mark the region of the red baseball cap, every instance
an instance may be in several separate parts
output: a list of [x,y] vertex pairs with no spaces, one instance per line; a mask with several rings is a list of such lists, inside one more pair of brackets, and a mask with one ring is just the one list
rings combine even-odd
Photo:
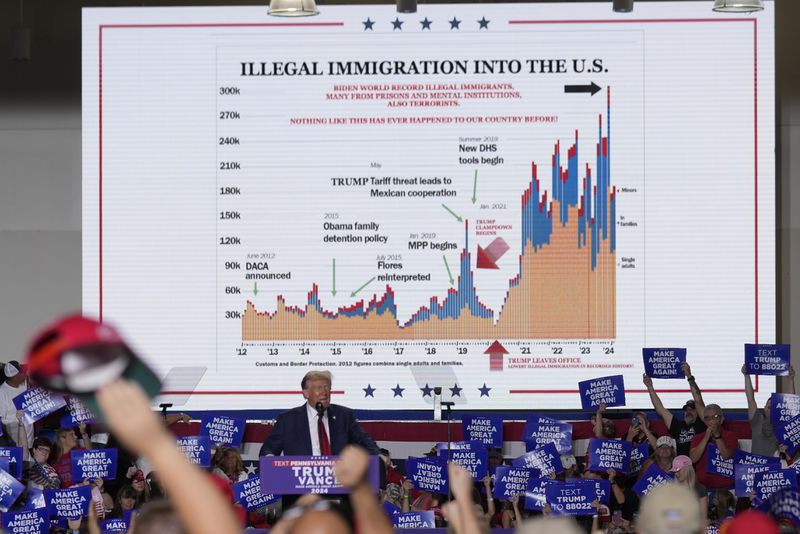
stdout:
[[114,328],[109,325],[81,315],[71,315],[58,320],[42,329],[33,339],[27,353],[27,364],[29,376],[38,385],[57,392],[76,395],[96,415],[101,414],[93,395],[97,390],[119,378],[125,378],[138,382],[150,397],[157,395],[161,387],[160,380],[133,352]]

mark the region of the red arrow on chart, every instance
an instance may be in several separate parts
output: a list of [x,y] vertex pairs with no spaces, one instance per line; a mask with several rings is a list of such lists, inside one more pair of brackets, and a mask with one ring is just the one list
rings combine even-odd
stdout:
[[484,353],[489,355],[490,361],[490,371],[503,371],[503,356],[509,352],[496,340],[495,340]]

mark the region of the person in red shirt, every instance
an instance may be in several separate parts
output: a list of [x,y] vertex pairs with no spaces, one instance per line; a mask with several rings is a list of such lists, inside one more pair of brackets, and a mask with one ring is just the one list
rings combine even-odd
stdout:
[[54,445],[51,451],[51,461],[50,463],[58,474],[61,481],[61,488],[69,488],[74,484],[82,481],[72,481],[71,460],[71,450],[82,450],[91,448],[85,424],[81,423],[80,428],[83,447],[78,447],[79,439],[74,429],[62,429],[57,431]]
[[734,483],[733,479],[710,473],[707,471],[708,456],[707,452],[711,444],[715,445],[724,459],[731,459],[738,447],[738,441],[734,433],[722,428],[724,418],[721,408],[715,404],[710,404],[705,407],[703,419],[707,427],[706,431],[700,434],[696,434],[691,441],[690,457],[695,467],[697,481],[708,488],[724,488],[731,487]]

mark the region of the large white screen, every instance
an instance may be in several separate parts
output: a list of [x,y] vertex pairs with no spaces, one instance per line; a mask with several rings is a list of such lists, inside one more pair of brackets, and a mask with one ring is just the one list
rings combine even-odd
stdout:
[[[775,341],[773,4],[757,15],[717,15],[706,2],[646,2],[627,15],[612,14],[609,4],[424,5],[417,14],[397,14],[392,6],[325,6],[317,17],[300,20],[269,18],[264,7],[220,8],[85,9],[83,26],[83,310],[117,326],[163,376],[194,365],[207,368],[187,408],[280,408],[296,402],[300,376],[313,367],[333,370],[337,401],[358,408],[423,409],[433,402],[427,387],[443,386],[445,399],[469,409],[560,409],[580,407],[577,382],[602,375],[624,374],[629,407],[650,405],[642,382],[642,347],[684,347],[706,399],[728,407],[745,406],[740,370],[744,343]],[[680,406],[689,395],[685,381],[655,381],[667,406]],[[773,379],[758,381],[759,403],[774,389]],[[195,386],[172,380],[166,385],[173,391]]]

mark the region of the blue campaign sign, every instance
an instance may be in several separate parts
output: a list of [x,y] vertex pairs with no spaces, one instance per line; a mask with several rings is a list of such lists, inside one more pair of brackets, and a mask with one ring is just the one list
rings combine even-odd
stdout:
[[16,408],[24,412],[24,423],[31,424],[58,410],[66,405],[65,399],[60,395],[38,387],[33,386],[14,398],[13,402]]
[[768,513],[777,520],[787,520],[792,523],[795,527],[800,527],[800,493],[796,489],[784,488],[774,493],[760,505],[758,509]]
[[393,526],[398,529],[411,528],[435,528],[435,513],[431,510],[426,511],[411,512],[395,514],[391,516]]
[[224,415],[205,415],[201,421],[201,426],[200,435],[207,437],[212,445],[227,445],[237,447],[241,445],[245,427],[245,419],[226,416]]
[[781,345],[765,344],[745,344],[745,363],[748,374],[755,375],[775,375],[784,376],[788,374],[790,363],[790,345],[786,344]]
[[68,412],[60,421],[61,428],[70,428],[78,426],[82,423],[90,424],[94,422],[95,418],[94,414],[76,397],[68,395],[65,399]]
[[663,470],[654,463],[652,463],[638,481],[633,485],[632,489],[641,497],[647,495],[652,489],[665,483],[671,482],[674,478],[672,474]]
[[792,469],[773,469],[755,474],[753,485],[754,493],[756,498],[763,501],[779,490],[788,487],[797,490],[797,473]]
[[[734,470],[735,476],[735,495],[738,498],[754,496],[754,483],[755,475],[758,473],[774,470],[776,466],[768,465],[735,464]],[[780,469],[780,463],[776,468]]]
[[10,459],[8,458],[0,458],[0,469],[4,471],[9,472],[9,474],[11,474],[10,469]]
[[548,443],[554,443],[560,455],[572,453],[572,424],[546,417],[538,416],[532,416],[528,418],[524,427],[522,437],[526,444],[526,450],[529,451],[537,449]]
[[382,508],[385,514],[390,517],[396,514],[402,513],[401,509],[390,501],[387,500],[382,503]]
[[606,472],[609,468],[621,473],[625,473],[629,472],[630,455],[632,447],[631,443],[623,440],[608,440],[597,438],[591,438],[589,441],[589,462],[588,471]]
[[780,459],[777,457],[760,455],[738,449],[734,453],[733,460],[735,465],[743,464],[756,465],[780,465]]
[[190,463],[203,467],[209,467],[211,458],[210,451],[211,447],[208,438],[204,436],[179,437],[176,444],[179,450],[181,450]]
[[116,479],[118,450],[115,448],[99,449],[75,450],[71,451],[71,461],[72,479],[74,483],[95,479],[112,480]]
[[125,520],[121,518],[111,519],[100,522],[100,529],[102,534],[118,533],[119,532],[124,533],[128,531],[128,524]]
[[[449,451],[449,459],[454,463],[460,465],[472,473],[473,479],[477,480],[481,480],[486,476],[488,467],[488,452],[481,442],[473,441],[468,443],[466,447],[460,446]],[[448,449],[438,450],[439,457],[448,460]]]
[[[449,443],[449,450],[462,450],[469,449],[473,446],[472,442],[466,441],[458,441]],[[448,443],[444,442],[436,443],[437,454],[439,454],[443,451],[447,451],[448,447]]]
[[611,483],[606,479],[601,479],[589,478],[585,479],[577,478],[567,478],[565,482],[572,482],[588,480],[593,481],[595,485],[596,497],[601,504],[609,504],[611,493]]
[[477,441],[488,447],[498,448],[502,447],[503,441],[503,419],[500,417],[477,416],[467,417],[462,420],[462,428],[465,441]]
[[24,500],[23,509],[27,510],[31,510],[43,508],[46,508],[46,502],[43,490],[33,487],[29,487],[25,493]]
[[718,448],[714,444],[709,444],[707,451],[707,472],[710,473],[733,479],[734,477],[734,458],[728,459],[723,458]]
[[[341,485],[334,475],[334,464],[338,460],[337,456],[265,456],[260,458],[260,466],[259,473],[261,485],[261,491],[266,494],[275,494],[279,495],[312,493],[325,494],[344,494],[349,493],[349,489]],[[379,486],[378,456],[371,456],[369,460],[368,480],[376,490]]]
[[46,511],[42,510],[24,510],[26,511],[8,512],[2,514],[2,527],[3,531],[9,534],[46,534],[50,527]]
[[49,490],[45,490],[45,497],[47,504],[47,508],[51,518],[74,519],[88,515],[88,508],[91,503],[91,487],[87,485],[83,486],[75,486],[67,489]]
[[22,478],[23,459],[23,451],[21,447],[0,447],[0,461],[4,459],[8,460],[8,467],[2,467],[5,469],[15,478],[19,480]]
[[649,447],[649,443],[645,442],[631,448],[629,471],[633,473],[639,472],[643,466],[644,462],[650,457]]
[[624,380],[622,375],[615,375],[578,382],[582,406],[583,411],[594,411],[603,403],[606,407],[625,406],[625,397]]
[[554,480],[547,478],[530,478],[528,482],[528,486],[525,493],[525,501],[524,508],[529,510],[542,511],[547,502],[546,491],[547,486],[555,482]]
[[793,394],[773,393],[771,397],[771,405],[770,414],[772,427],[779,427],[800,414],[800,395]]
[[681,364],[686,362],[686,348],[642,348],[645,374],[652,378],[671,379],[683,379],[685,376],[681,368]]
[[800,449],[800,416],[798,416],[785,423],[782,427],[775,429],[775,434],[779,441],[787,446],[789,454],[793,454],[796,450]]
[[547,486],[545,492],[548,504],[549,504],[553,515],[590,515],[594,514],[596,510],[592,503],[597,497],[594,481],[590,479],[575,479],[574,481],[566,482],[555,482]]
[[0,470],[0,512],[6,512],[14,503],[24,490],[24,486],[9,473],[4,470]]
[[605,479],[586,479],[589,480],[593,480],[595,484],[595,488],[597,497],[601,504],[609,504],[611,495],[611,485],[609,481]]
[[517,495],[522,495],[526,492],[529,480],[538,476],[538,470],[533,469],[503,466],[498,466],[495,472],[495,481],[493,493],[494,498],[502,500],[508,500]]
[[272,493],[268,494],[263,493],[261,487],[261,482],[259,476],[253,476],[243,481],[235,483],[232,486],[234,501],[240,503],[246,510],[251,511],[261,508],[280,499],[281,495]]
[[424,458],[417,458],[409,457],[406,463],[406,471],[409,477],[416,488],[422,490],[445,494],[448,493],[448,483],[447,466],[446,461],[439,457],[432,458],[428,457]]
[[515,467],[533,468],[539,471],[540,476],[548,476],[552,473],[558,474],[564,471],[558,451],[553,443],[548,443],[538,449],[528,452],[512,461],[512,465]]

